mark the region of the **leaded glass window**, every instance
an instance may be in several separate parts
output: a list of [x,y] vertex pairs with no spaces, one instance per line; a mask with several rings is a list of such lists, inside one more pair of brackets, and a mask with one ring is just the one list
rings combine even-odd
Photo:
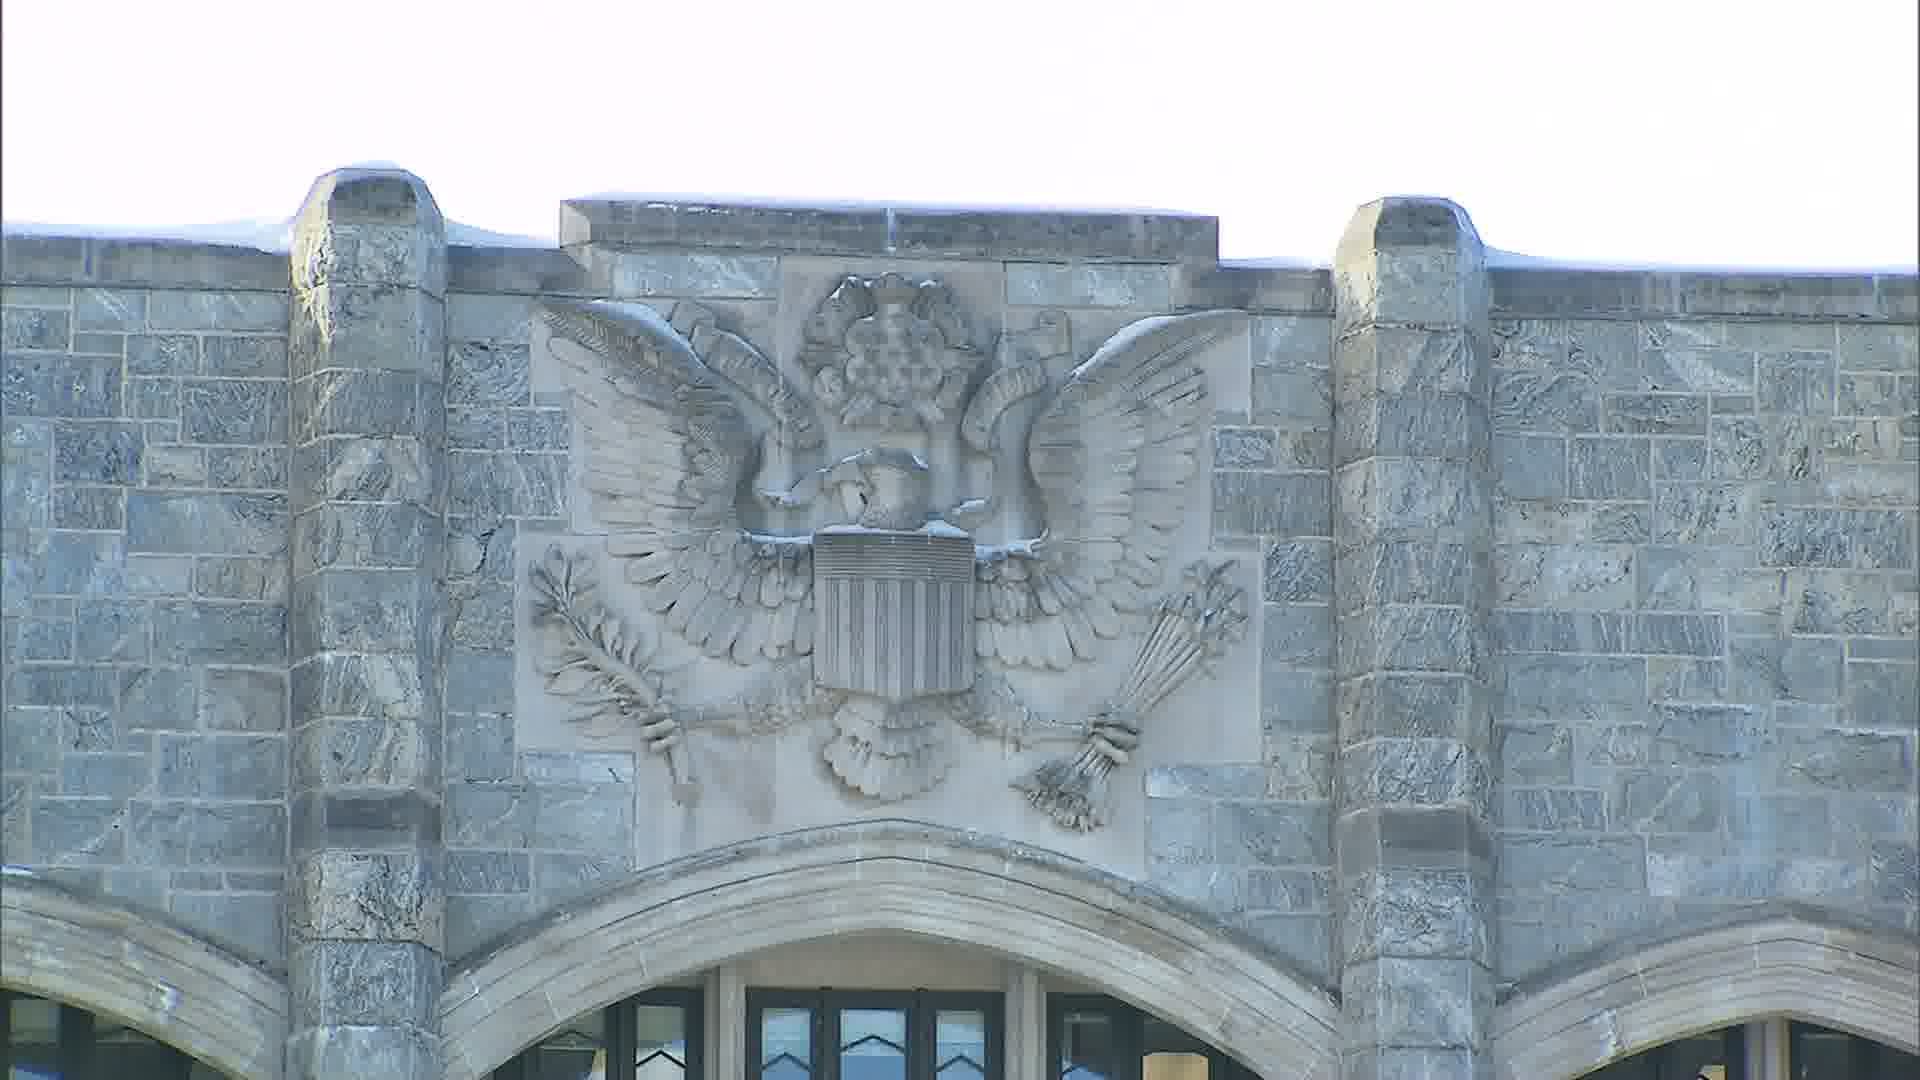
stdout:
[[999,1080],[1002,1074],[1001,1002],[998,995],[927,992],[750,990],[747,1057],[752,1080]]

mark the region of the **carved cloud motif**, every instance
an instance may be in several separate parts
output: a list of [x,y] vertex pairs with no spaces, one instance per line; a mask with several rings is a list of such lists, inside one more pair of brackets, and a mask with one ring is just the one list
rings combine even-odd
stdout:
[[[1055,377],[1030,343],[1009,334],[989,363],[943,285],[893,276],[844,279],[807,323],[798,363],[806,390],[698,305],[680,305],[668,320],[640,305],[550,300],[541,313],[571,391],[584,454],[580,477],[613,564],[659,624],[708,657],[755,669],[757,678],[736,702],[678,703],[644,664],[644,650],[612,648],[641,639],[597,600],[595,577],[556,554],[534,572],[549,691],[574,700],[577,715],[632,714],[653,747],[671,753],[686,727],[756,735],[799,719],[823,718],[831,733],[822,758],[845,787],[878,800],[910,797],[936,785],[950,765],[953,728],[1023,742],[1033,717],[1001,674],[1014,668],[1063,671],[1104,655],[1114,639],[1145,630],[1145,643],[1124,686],[1084,724],[1051,726],[1083,742],[1081,758],[1050,763],[1014,782],[1034,804],[1066,827],[1088,830],[1101,822],[1104,778],[1137,740],[1142,716],[1239,634],[1245,602],[1215,567],[1191,567],[1185,589],[1165,594],[1175,534],[1184,520],[1209,413],[1205,377],[1192,359],[1233,327],[1237,313],[1211,312],[1143,320],[1118,333],[1085,362]],[[1043,525],[991,546],[975,541],[982,524],[1006,530],[992,468],[1001,450],[1020,450]],[[1030,423],[1008,421],[1013,404],[1044,395]]]

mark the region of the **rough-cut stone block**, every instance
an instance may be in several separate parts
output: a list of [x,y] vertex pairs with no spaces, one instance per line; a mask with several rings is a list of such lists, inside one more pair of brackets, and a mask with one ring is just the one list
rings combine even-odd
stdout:
[[778,295],[778,260],[773,256],[723,254],[618,252],[609,256],[609,285],[613,297],[683,296],[709,298],[770,298]]
[[1215,857],[1225,865],[1328,865],[1332,860],[1329,808],[1323,803],[1291,803],[1223,801],[1214,809]]
[[1491,580],[1491,566],[1483,554],[1462,543],[1436,543],[1429,539],[1400,539],[1371,542],[1357,536],[1357,545],[1340,547],[1335,556],[1335,579],[1339,583],[1338,598],[1341,615],[1349,615],[1371,606],[1398,604],[1433,604],[1466,605],[1485,595]]
[[501,894],[526,893],[533,889],[530,856],[523,852],[499,851],[456,851],[447,853],[446,874],[447,891],[451,894]]
[[449,846],[521,849],[527,846],[532,822],[534,802],[526,788],[520,785],[469,783],[450,783],[447,790],[447,841]]
[[626,850],[633,821],[633,792],[628,784],[544,785],[534,789],[534,806],[529,827],[528,843],[532,847],[557,850],[613,853]]
[[1623,609],[1632,608],[1635,588],[1634,564],[1637,550],[1623,545],[1558,545],[1530,544],[1497,547],[1492,562],[1498,603],[1505,606],[1535,608]]
[[296,579],[337,566],[357,570],[380,568],[416,568],[424,566],[430,549],[430,529],[433,523],[418,507],[404,504],[325,504],[300,514],[293,522],[292,571]]
[[73,356],[54,353],[7,353],[0,357],[0,404],[9,417],[38,416],[85,418],[110,418],[122,415],[123,362],[119,357]]
[[134,491],[128,495],[128,549],[141,552],[273,555],[285,551],[287,532],[287,504],[284,496]]
[[283,867],[287,849],[287,811],[282,803],[204,803],[137,800],[130,803],[126,830],[129,862],[140,865],[210,866],[271,869]]
[[1326,476],[1217,471],[1212,474],[1213,504],[1213,530],[1215,534],[1264,535],[1279,537],[1324,536],[1331,534],[1328,482]]
[[1182,799],[1156,799],[1148,801],[1146,815],[1146,841],[1149,860],[1162,863],[1185,865],[1211,864],[1217,862],[1214,856],[1212,806],[1206,801]]
[[436,1038],[427,1030],[409,1027],[331,1024],[298,1033],[288,1040],[287,1062],[289,1080],[315,1080],[347,1076],[377,1076],[403,1080],[434,1080],[441,1076],[441,1060]]
[[316,790],[329,787],[406,787],[427,784],[437,773],[439,754],[434,732],[417,719],[326,716],[304,722],[294,731],[290,749],[293,781],[298,790]]
[[267,800],[284,797],[287,791],[286,741],[278,736],[236,736],[162,735],[156,742],[157,795],[161,798],[201,798]]
[[1380,738],[1342,748],[1337,766],[1341,793],[1350,805],[1403,803],[1430,806],[1449,804],[1484,806],[1490,782],[1482,749],[1457,739]]
[[418,943],[437,952],[442,949],[444,910],[440,899],[444,888],[435,852],[376,852],[325,850],[297,859],[289,903],[291,930],[301,940],[385,941]]
[[287,435],[287,399],[285,385],[270,381],[231,379],[191,379],[183,382],[181,400],[183,437],[190,442],[263,445],[284,442]]
[[290,645],[294,655],[305,656],[324,650],[355,652],[405,651],[411,649],[422,628],[423,608],[431,598],[422,594],[426,587],[415,570],[327,569],[304,576],[294,585]]
[[285,333],[288,325],[289,296],[280,292],[222,292],[158,291],[151,294],[147,321],[154,331],[225,331]]
[[[1484,1032],[1476,1018],[1491,1014],[1493,993],[1491,976],[1484,967],[1466,959],[1385,957],[1350,964],[1343,970],[1341,985],[1349,1046],[1479,1049],[1483,1045]],[[1462,1073],[1442,1072],[1429,1075],[1450,1076],[1473,1075],[1470,1067]]]
[[1062,265],[1042,263],[1010,263],[1006,270],[1006,298],[1009,305],[1056,307],[1095,307],[1141,309],[1158,313],[1172,307],[1172,274],[1167,267],[1144,265]]
[[[324,653],[295,663],[289,674],[291,707],[294,717],[323,716],[364,716],[390,719],[421,716],[424,689],[418,661],[414,656]],[[449,677],[449,688],[458,685]]]
[[9,307],[0,312],[0,344],[7,350],[31,350],[64,351],[70,346],[72,326],[72,313],[65,310]]
[[437,952],[413,943],[321,940],[295,946],[289,959],[294,1014],[318,1025],[363,1025],[432,1030],[443,976],[442,962]]
[[287,610],[283,605],[180,602],[157,603],[154,613],[154,642],[160,658],[179,663],[213,663],[265,665],[284,664],[287,657]]
[[269,894],[175,893],[168,899],[168,910],[177,918],[215,939],[231,945],[251,957],[279,966],[285,958],[285,913],[281,896]]
[[292,393],[292,439],[297,445],[334,434],[394,436],[415,435],[423,428],[419,399],[423,391],[423,378],[409,371],[344,369],[321,371],[294,381]]
[[283,732],[286,727],[286,677],[280,672],[246,668],[207,667],[201,672],[202,686],[199,696],[199,726],[210,731],[246,731],[266,733]]
[[1500,875],[1503,888],[1523,890],[1566,891],[1645,891],[1647,876],[1645,842],[1634,836],[1563,836],[1508,833],[1498,838]]
[[385,850],[432,850],[440,846],[442,832],[441,805],[418,790],[325,788],[297,793],[291,805],[292,849],[297,855],[331,849],[376,851]]
[[1484,876],[1462,869],[1404,869],[1373,869],[1346,881],[1342,888],[1348,908],[1347,934],[1342,941],[1343,961],[1351,963],[1383,957],[1456,957],[1490,963],[1486,886]]

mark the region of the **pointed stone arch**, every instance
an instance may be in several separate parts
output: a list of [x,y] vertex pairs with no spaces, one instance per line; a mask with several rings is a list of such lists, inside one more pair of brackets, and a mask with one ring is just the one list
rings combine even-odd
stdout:
[[1776,903],[1744,908],[1700,924],[1611,945],[1525,987],[1496,1008],[1492,1039],[1497,1077],[1506,1080],[1576,1077],[1621,1057],[1690,1035],[1764,1017],[1788,1017],[1846,1031],[1920,1054],[1920,938],[1852,921],[1809,905]]
[[282,1076],[288,997],[283,979],[170,922],[105,898],[82,894],[13,867],[0,876],[0,980],[7,988],[63,1001],[124,1023],[241,1080],[277,1080]]
[[777,945],[850,933],[894,931],[995,950],[1097,985],[1192,1032],[1276,1080],[1328,1075],[1336,1059],[1338,1010],[1334,1000],[1254,942],[1206,915],[1146,887],[1050,852],[918,822],[878,821],[787,833],[674,861],[547,916],[462,963],[449,977],[441,1012],[449,1080],[475,1080],[571,1018],[641,990]]

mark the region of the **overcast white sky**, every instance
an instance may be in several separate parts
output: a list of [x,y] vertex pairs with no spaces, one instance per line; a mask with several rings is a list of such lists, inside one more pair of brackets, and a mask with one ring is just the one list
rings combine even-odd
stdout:
[[426,179],[448,218],[493,230],[551,236],[561,198],[603,191],[733,193],[793,199],[1165,207],[1219,215],[1225,256],[1327,259],[1354,206],[1384,194],[1442,194],[1465,205],[1491,246],[1568,261],[1860,268],[1913,265],[1920,231],[1920,28],[1915,0],[1427,1],[1053,0],[862,3],[852,0],[425,3],[417,0],[140,0],[6,0],[0,7],[0,195],[6,220],[143,226],[288,217],[315,175],[356,161],[394,160]]

